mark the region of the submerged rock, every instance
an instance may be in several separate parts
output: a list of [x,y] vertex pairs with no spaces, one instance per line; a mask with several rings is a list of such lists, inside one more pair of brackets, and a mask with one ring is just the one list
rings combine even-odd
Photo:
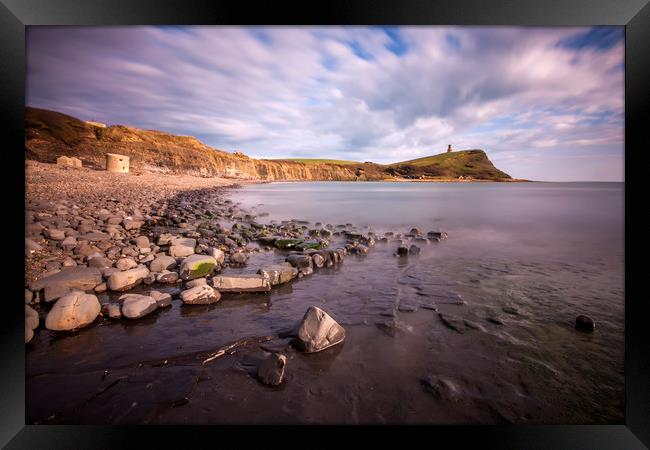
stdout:
[[287,360],[285,355],[275,353],[271,355],[260,364],[258,368],[258,377],[262,383],[269,385],[279,385],[282,381]]
[[163,272],[164,270],[168,270],[175,267],[177,264],[176,259],[170,256],[166,255],[162,255],[155,258],[150,264],[149,269],[153,272]]
[[120,308],[120,304],[116,303],[109,303],[102,305],[102,315],[107,316],[111,319],[118,319],[122,316]]
[[408,256],[409,252],[409,248],[405,246],[399,246],[396,252],[396,255],[399,256]]
[[576,319],[575,325],[577,330],[590,332],[594,330],[595,326],[595,321],[591,318],[587,316],[583,315],[578,315]]
[[315,306],[311,306],[305,314],[299,326],[295,342],[298,348],[307,353],[318,352],[340,343],[344,341],[346,333],[344,328],[341,326],[323,310]]
[[422,382],[423,386],[432,394],[437,398],[441,400],[455,402],[459,401],[462,397],[461,389],[454,383],[448,379],[444,378],[440,378],[429,374]]
[[45,325],[47,329],[57,331],[71,330],[87,326],[95,320],[101,311],[101,306],[96,296],[91,294],[86,294],[80,291],[74,291],[57,300],[48,314],[45,321]]
[[461,334],[467,332],[467,327],[465,323],[462,319],[445,314],[439,313],[439,317],[444,324],[449,328]]
[[221,292],[267,292],[271,290],[271,285],[268,278],[262,275],[256,274],[252,274],[248,275],[233,275],[225,276],[221,275],[213,277],[212,280],[213,286]]

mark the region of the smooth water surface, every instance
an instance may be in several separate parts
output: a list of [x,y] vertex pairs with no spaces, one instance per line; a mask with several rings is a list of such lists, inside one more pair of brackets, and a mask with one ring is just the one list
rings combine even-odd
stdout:
[[[28,422],[65,423],[618,423],[624,422],[624,226],[623,183],[322,183],[253,184],[230,192],[230,197],[263,223],[292,218],[325,224],[351,224],[364,231],[406,233],[414,226],[425,232],[435,229],[447,231],[449,239],[422,246],[422,254],[399,259],[393,256],[397,243],[377,243],[368,256],[348,256],[340,266],[317,270],[313,275],[273,290],[270,294],[225,296],[218,305],[182,307],[179,302],[140,321],[97,325],[69,337],[40,332],[27,356]],[[268,343],[287,354],[286,382],[276,389],[261,385],[254,377],[254,367],[265,354],[262,348],[237,352],[205,366],[187,354],[209,350],[244,336],[261,336],[293,326],[311,304],[323,308],[347,329],[345,344],[308,356],[295,351],[284,340]],[[253,272],[266,263],[284,260],[279,250],[257,253],[246,268],[226,272]],[[573,324],[578,314],[590,315],[597,323],[594,333],[577,332]],[[190,392],[190,402],[169,406]]]

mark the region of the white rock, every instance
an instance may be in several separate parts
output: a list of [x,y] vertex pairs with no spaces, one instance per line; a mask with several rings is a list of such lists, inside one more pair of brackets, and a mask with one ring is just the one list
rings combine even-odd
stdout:
[[125,294],[118,299],[122,302],[121,312],[123,316],[133,319],[140,318],[156,310],[158,307],[156,300],[150,296],[146,296],[137,294]]
[[271,290],[271,285],[268,278],[262,275],[256,274],[254,275],[235,275],[225,276],[221,275],[213,277],[212,280],[213,286],[221,292],[267,292]]
[[320,351],[342,342],[345,338],[345,330],[331,317],[323,310],[315,306],[311,306],[307,311],[301,322],[296,338],[296,343],[299,348],[307,353],[311,353]]
[[99,314],[101,310],[101,306],[96,296],[78,291],[74,291],[58,300],[53,306],[46,318],[45,325],[47,329],[58,331],[75,329],[83,327],[93,322]]
[[209,304],[218,302],[220,300],[221,296],[219,292],[211,287],[207,285],[199,285],[184,291],[180,294],[182,301],[186,304]]
[[117,291],[122,291],[130,289],[140,283],[143,279],[149,275],[149,270],[144,266],[139,266],[136,268],[125,271],[113,273],[108,279],[107,285],[110,290]]

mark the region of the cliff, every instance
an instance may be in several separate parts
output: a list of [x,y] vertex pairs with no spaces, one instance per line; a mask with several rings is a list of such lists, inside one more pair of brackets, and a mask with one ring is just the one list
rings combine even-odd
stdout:
[[27,158],[43,162],[54,163],[59,156],[78,157],[87,167],[104,168],[106,153],[116,153],[129,156],[131,171],[136,172],[142,171],[267,180],[331,180],[336,181],[357,180],[457,178],[461,176],[479,179],[504,180],[511,178],[494,167],[482,150],[451,153],[388,165],[329,160],[273,160],[255,159],[238,152],[234,154],[209,147],[193,137],[172,135],[161,131],[137,129],[120,125],[108,126],[95,122],[88,122],[57,112],[27,107],[25,119],[25,149]]

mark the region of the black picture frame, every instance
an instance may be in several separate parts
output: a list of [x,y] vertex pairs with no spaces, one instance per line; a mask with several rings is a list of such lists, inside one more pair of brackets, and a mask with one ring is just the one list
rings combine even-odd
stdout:
[[[243,434],[214,427],[144,427],[25,425],[25,365],[23,308],[18,300],[23,289],[18,280],[24,280],[24,268],[17,263],[24,251],[21,235],[24,206],[24,155],[25,59],[25,25],[99,25],[198,24],[231,25],[261,24],[294,25],[303,24],[470,25],[575,26],[602,25],[624,25],[626,29],[625,150],[626,312],[626,424],[595,426],[473,426],[396,429],[392,427],[355,427],[387,443],[415,433],[433,445],[445,440],[456,446],[470,443],[490,448],[517,448],[626,449],[647,448],[650,442],[650,340],[646,323],[647,299],[639,285],[643,267],[632,263],[634,257],[643,255],[643,247],[629,244],[634,241],[632,214],[643,215],[640,192],[647,151],[646,121],[650,100],[649,78],[650,68],[650,7],[647,0],[466,0],[420,1],[360,0],[309,2],[268,2],[257,4],[242,0],[235,2],[192,0],[177,2],[170,0],[0,0],[0,88],[4,167],[3,178],[7,211],[2,223],[9,227],[5,233],[9,265],[4,273],[12,294],[3,299],[2,325],[2,382],[0,386],[0,444],[9,448],[110,448],[137,445],[138,437],[151,446],[161,443],[178,446],[194,445],[200,434],[210,434],[214,446],[230,436]],[[337,445],[336,435],[347,428],[303,429],[300,434],[318,433],[318,445]],[[261,433],[246,433],[246,444],[256,437],[262,441],[272,438],[273,430],[266,428]],[[636,209],[632,209],[632,192],[636,192]]]

